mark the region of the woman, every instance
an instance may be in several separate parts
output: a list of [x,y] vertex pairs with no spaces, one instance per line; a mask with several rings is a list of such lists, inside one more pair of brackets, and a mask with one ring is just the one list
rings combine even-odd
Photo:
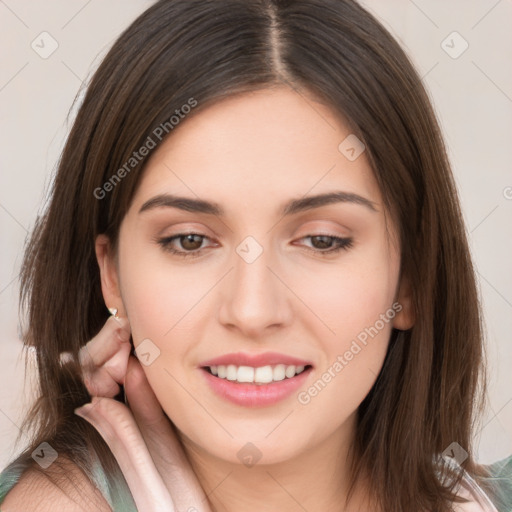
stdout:
[[[486,468],[475,463],[472,447],[472,423],[482,406],[485,389],[481,319],[474,275],[455,186],[436,120],[421,81],[400,47],[374,18],[353,1],[230,1],[164,0],[147,9],[117,40],[91,81],[63,153],[48,210],[37,225],[22,270],[22,297],[30,307],[26,343],[37,348],[41,395],[26,424],[37,427],[30,447],[5,469],[2,496],[6,510],[26,510],[38,505],[80,510],[256,510],[339,510],[406,511],[505,510],[510,506],[511,458]],[[93,396],[92,405],[73,413]],[[130,408],[123,404],[122,385]]]

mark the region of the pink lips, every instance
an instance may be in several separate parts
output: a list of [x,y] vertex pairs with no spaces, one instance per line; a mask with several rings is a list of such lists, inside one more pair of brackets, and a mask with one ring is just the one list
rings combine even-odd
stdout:
[[[261,407],[275,404],[288,397],[304,384],[312,370],[311,362],[282,354],[271,352],[255,355],[239,352],[218,357],[199,364],[201,372],[210,388],[219,396],[237,405],[248,407]],[[274,366],[278,364],[301,366],[310,366],[300,374],[280,381],[263,384],[247,383],[240,383],[217,377],[212,374],[205,367],[209,366],[229,365],[250,366],[255,368],[269,365]]]

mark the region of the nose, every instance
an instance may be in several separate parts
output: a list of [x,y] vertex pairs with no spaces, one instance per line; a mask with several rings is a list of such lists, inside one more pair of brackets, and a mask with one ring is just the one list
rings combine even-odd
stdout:
[[253,262],[242,253],[235,252],[232,259],[234,269],[229,273],[221,290],[220,305],[218,312],[220,323],[229,329],[238,331],[244,336],[252,339],[261,338],[273,330],[284,327],[290,324],[292,315],[291,299],[293,295],[280,275],[279,269],[271,255],[271,251],[262,247],[263,251]]

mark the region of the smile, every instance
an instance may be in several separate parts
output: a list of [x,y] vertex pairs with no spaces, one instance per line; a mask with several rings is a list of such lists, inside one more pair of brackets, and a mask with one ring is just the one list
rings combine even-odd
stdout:
[[[216,367],[203,367],[199,369],[210,389],[215,395],[236,405],[250,408],[270,406],[279,403],[294,394],[305,383],[312,371],[313,366],[298,367],[281,365],[260,367],[257,368],[231,365],[225,366],[221,365]],[[280,380],[274,380],[275,372]],[[217,370],[217,376],[212,372]],[[247,379],[252,378],[249,382],[243,378]],[[266,382],[258,382],[264,379]],[[229,377],[233,377],[230,381]]]
[[245,383],[266,384],[272,382],[278,382],[283,380],[292,378],[300,374],[305,370],[306,366],[302,365],[300,366],[279,364],[274,366],[268,365],[255,368],[248,366],[224,365],[214,365],[207,367],[211,374],[219,378],[240,383]]

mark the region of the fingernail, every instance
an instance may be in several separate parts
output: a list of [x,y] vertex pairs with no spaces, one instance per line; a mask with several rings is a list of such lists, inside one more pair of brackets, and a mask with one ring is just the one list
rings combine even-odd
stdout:
[[72,354],[69,352],[62,352],[60,355],[60,364],[63,365],[73,360]]
[[85,419],[86,419],[92,407],[92,403],[88,403],[78,408],[74,409],[74,414],[75,414]]
[[86,420],[87,420],[87,416],[85,415],[83,410],[80,408],[74,410],[74,414]]

